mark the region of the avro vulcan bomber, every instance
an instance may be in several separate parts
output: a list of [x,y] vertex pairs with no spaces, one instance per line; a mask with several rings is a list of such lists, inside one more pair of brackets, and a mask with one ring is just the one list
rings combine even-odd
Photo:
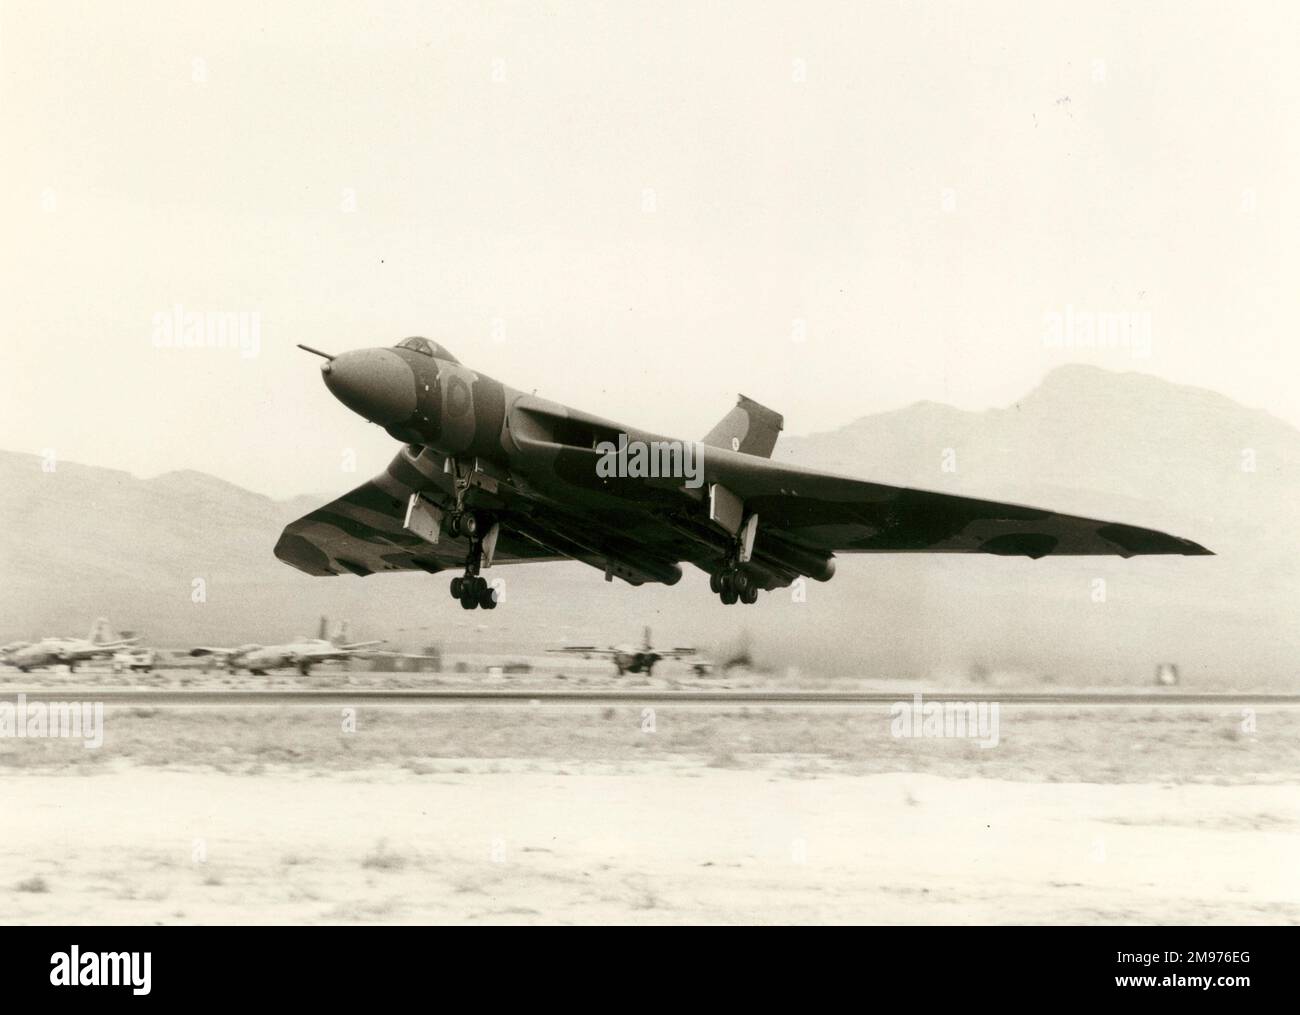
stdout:
[[313,576],[457,570],[449,590],[465,609],[496,607],[497,595],[481,572],[490,566],[575,559],[636,586],[648,582],[676,584],[686,562],[709,573],[712,590],[727,604],[755,602],[760,591],[784,587],[803,577],[825,582],[834,575],[837,553],[979,553],[1005,556],[1209,554],[1197,543],[1153,530],[1028,507],[872,483],[770,461],[783,421],[779,414],[745,397],[699,442],[667,439],[514,389],[463,365],[436,341],[409,337],[392,348],[374,348],[322,356],[323,381],[337,399],[404,445],[383,474],[285,527],[275,549],[276,557]]

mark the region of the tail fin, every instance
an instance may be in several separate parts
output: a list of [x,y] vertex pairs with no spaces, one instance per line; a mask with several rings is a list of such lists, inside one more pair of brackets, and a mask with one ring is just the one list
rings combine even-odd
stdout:
[[770,458],[779,434],[783,428],[783,416],[742,395],[738,396],[737,404],[720,423],[715,426],[703,440],[705,445],[762,457]]
[[651,627],[645,626],[643,634],[643,647],[646,651],[650,651],[652,648],[651,635]]
[[96,619],[92,625],[88,639],[93,644],[106,644],[117,640],[108,618],[102,617]]
[[327,640],[329,636],[327,628],[328,624],[327,616],[321,615],[319,623],[317,637],[320,640]]
[[[331,643],[337,646],[341,646],[349,643],[349,624],[347,620],[341,620],[337,626],[333,635],[330,639]],[[322,630],[322,638],[325,634]]]

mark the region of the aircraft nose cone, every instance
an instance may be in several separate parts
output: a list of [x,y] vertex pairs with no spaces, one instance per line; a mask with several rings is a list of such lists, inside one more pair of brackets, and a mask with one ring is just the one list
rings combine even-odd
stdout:
[[398,354],[386,349],[369,349],[343,353],[322,364],[323,379],[330,392],[350,409],[369,420],[384,426],[402,423],[414,414],[416,407],[416,382],[413,370]]

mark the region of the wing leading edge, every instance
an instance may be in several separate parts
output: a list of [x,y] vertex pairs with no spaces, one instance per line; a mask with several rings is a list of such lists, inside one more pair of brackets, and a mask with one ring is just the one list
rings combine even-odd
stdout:
[[[445,535],[434,545],[403,528],[408,501],[413,492],[440,492],[439,477],[423,472],[403,453],[399,453],[384,473],[286,526],[274,548],[276,558],[312,576],[325,576],[349,573],[363,576],[378,572],[423,571],[430,573],[463,567],[468,551],[468,542]],[[504,527],[493,558],[494,564],[561,559]]]
[[862,481],[720,452],[704,456],[707,482],[720,484],[744,502],[746,512],[759,515],[758,534],[775,531],[815,550],[850,553],[891,552],[974,553],[1037,558],[1050,555],[1117,555],[1125,557],[1146,554],[1210,555],[1211,551],[1192,541],[1147,528],[1060,513],[1044,509]]

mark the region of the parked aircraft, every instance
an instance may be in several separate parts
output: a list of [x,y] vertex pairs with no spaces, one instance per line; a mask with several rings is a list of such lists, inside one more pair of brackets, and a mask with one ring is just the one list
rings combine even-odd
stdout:
[[71,673],[79,662],[111,656],[119,650],[136,643],[138,638],[119,639],[114,636],[107,618],[98,618],[92,626],[89,636],[84,639],[51,637],[13,650],[7,657],[7,661],[24,672],[37,668],[67,665]]
[[573,655],[583,658],[604,657],[612,661],[619,676],[629,673],[642,673],[649,676],[658,662],[665,659],[689,660],[692,668],[697,675],[704,675],[712,671],[712,662],[700,656],[698,650],[692,647],[678,647],[662,649],[653,649],[651,641],[651,629],[645,627],[642,645],[639,649],[627,645],[607,647],[600,647],[589,645],[573,645],[547,650],[553,653]]
[[304,676],[309,674],[312,666],[329,661],[348,659],[384,642],[380,640],[348,643],[346,621],[340,624],[334,635],[327,639],[325,635],[327,624],[326,618],[322,617],[318,638],[299,638],[292,642],[266,646],[251,644],[230,648],[203,646],[192,649],[189,654],[193,656],[215,656],[233,674],[244,668],[254,675],[265,675],[272,669],[295,668]]

